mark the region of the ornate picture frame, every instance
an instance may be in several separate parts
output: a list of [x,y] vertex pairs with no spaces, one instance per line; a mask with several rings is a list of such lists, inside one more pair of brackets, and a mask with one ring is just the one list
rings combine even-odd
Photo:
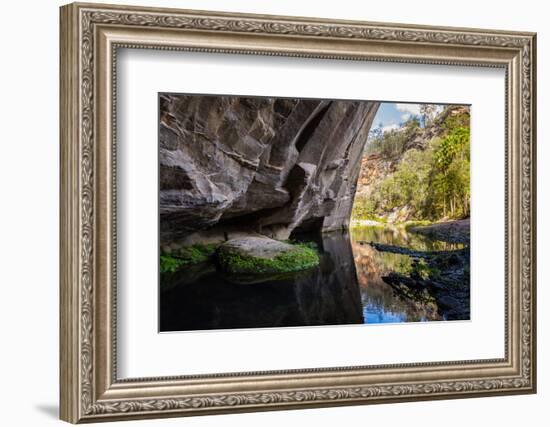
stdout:
[[[299,18],[76,3],[61,7],[61,35],[60,126],[61,144],[60,297],[60,418],[71,423],[345,405],[527,393],[536,392],[536,114],[536,35],[532,33]],[[116,222],[116,61],[119,48],[184,51],[425,64],[495,67],[505,69],[506,137],[506,186],[505,357],[501,359],[302,369],[297,370],[128,379],[117,379],[116,289],[117,247]]]

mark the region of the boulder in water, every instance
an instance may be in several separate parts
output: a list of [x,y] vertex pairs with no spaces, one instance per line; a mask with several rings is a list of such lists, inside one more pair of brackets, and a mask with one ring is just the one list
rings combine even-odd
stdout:
[[290,272],[303,270],[318,265],[319,257],[316,250],[306,245],[286,243],[265,237],[250,236],[229,240],[217,249],[217,259],[221,268],[228,273],[241,274],[269,274]]

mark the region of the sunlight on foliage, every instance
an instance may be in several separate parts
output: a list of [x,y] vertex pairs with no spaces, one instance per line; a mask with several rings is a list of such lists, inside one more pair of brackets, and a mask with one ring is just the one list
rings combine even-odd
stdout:
[[407,208],[411,213],[410,218],[416,220],[437,220],[469,217],[470,211],[470,139],[469,114],[462,113],[455,115],[449,115],[440,125],[443,130],[440,137],[431,139],[423,149],[411,148],[407,150],[407,146],[413,137],[419,135],[418,122],[408,121],[400,130],[393,130],[377,136],[367,149],[367,155],[377,153],[384,159],[402,156],[395,171],[376,184],[370,193],[356,198],[352,214],[352,219],[374,219],[387,215],[396,209]]

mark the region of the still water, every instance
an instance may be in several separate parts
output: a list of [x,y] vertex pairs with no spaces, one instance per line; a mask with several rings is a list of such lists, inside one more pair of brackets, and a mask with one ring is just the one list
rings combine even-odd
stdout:
[[415,301],[395,295],[393,289],[381,279],[391,271],[406,274],[411,264],[410,256],[377,251],[368,242],[373,242],[402,247],[422,251],[429,251],[450,250],[462,248],[463,244],[453,244],[435,240],[419,234],[406,232],[403,228],[375,227],[360,227],[352,229],[350,241],[352,248],[358,283],[361,295],[364,323],[385,323],[442,320],[441,316],[437,313],[437,307],[432,304]]
[[368,243],[375,242],[405,247],[417,250],[444,250],[455,249],[461,246],[437,241],[400,229],[373,227],[359,227],[349,232],[334,232],[316,236],[300,236],[301,240],[316,242],[320,253],[320,264],[316,267],[306,271],[274,277],[255,278],[247,277],[229,277],[216,269],[212,263],[196,265],[161,277],[160,302],[160,331],[173,331],[269,327],[405,322],[441,320],[435,307],[399,296],[381,278],[390,272],[406,272],[411,262],[410,256],[379,252]]

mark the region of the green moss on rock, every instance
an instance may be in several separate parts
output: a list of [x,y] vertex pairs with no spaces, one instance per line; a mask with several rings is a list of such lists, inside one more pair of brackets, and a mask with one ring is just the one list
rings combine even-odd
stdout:
[[208,261],[215,252],[217,245],[215,244],[209,244],[201,245],[197,244],[192,246],[182,248],[174,251],[169,254],[163,253],[160,257],[160,273],[174,272],[186,265],[192,265]]
[[281,252],[271,257],[261,256],[257,256],[252,253],[230,246],[222,245],[217,252],[217,258],[220,266],[224,271],[234,274],[271,274],[293,272],[307,269],[315,266],[319,264],[319,256],[316,250],[306,244],[288,244],[284,243],[285,247]]
[[173,257],[169,255],[164,254],[160,256],[160,272],[162,273],[166,273],[170,272],[172,273],[178,270],[181,266],[185,264],[183,261]]

